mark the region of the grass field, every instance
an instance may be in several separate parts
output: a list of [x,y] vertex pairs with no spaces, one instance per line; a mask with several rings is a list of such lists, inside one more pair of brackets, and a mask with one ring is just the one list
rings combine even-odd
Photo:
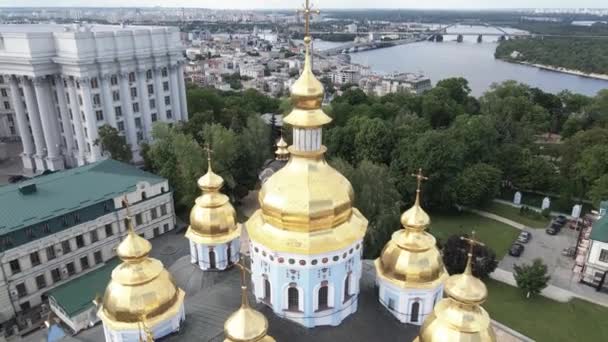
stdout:
[[456,234],[470,234],[471,230],[475,230],[477,238],[494,250],[499,260],[506,254],[510,246],[519,234],[519,230],[505,224],[470,213],[444,215],[438,214],[431,214],[431,218],[432,222],[430,232],[438,239],[445,242],[449,236]]
[[519,209],[505,204],[493,202],[493,203],[486,207],[483,207],[482,210],[501,216],[514,221],[525,225],[532,228],[545,228],[549,224],[550,220],[546,218],[542,217],[536,218],[525,216],[519,214]]
[[608,308],[577,299],[571,301],[567,303],[560,303],[541,296],[530,299],[526,299],[517,288],[489,279],[486,283],[489,293],[488,301],[483,305],[492,318],[529,337],[539,342],[580,341],[608,341],[608,325],[605,321],[608,316]]

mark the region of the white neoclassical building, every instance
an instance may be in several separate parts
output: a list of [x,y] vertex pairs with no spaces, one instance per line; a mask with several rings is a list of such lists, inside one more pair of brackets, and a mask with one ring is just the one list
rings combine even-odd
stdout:
[[[102,158],[103,152],[95,142],[98,138],[98,128],[105,124],[115,127],[125,136],[134,153],[134,160],[139,160],[139,143],[150,138],[152,124],[156,121],[172,122],[187,120],[186,90],[184,81],[182,48],[177,28],[162,27],[89,25],[38,25],[0,25],[0,74],[4,83],[8,85],[15,125],[23,145],[22,159],[25,169],[40,172],[47,169],[56,170],[97,161]],[[5,130],[11,129],[6,119]]]

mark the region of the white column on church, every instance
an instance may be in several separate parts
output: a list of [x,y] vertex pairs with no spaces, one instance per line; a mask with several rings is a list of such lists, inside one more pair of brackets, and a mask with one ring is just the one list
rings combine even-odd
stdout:
[[101,95],[103,103],[103,112],[108,124],[116,129],[117,123],[116,116],[114,110],[112,93],[110,80],[111,76],[109,73],[105,75],[100,75],[99,80],[100,78]]
[[294,127],[293,132],[293,145],[296,151],[300,151],[311,152],[320,150],[322,145],[322,128],[302,128]]
[[55,86],[56,88],[59,107],[63,132],[65,138],[66,144],[66,154],[70,159],[73,158],[74,146],[74,136],[73,132],[66,99],[66,91],[64,81],[61,76],[57,75],[55,78]]
[[46,148],[42,126],[40,118],[36,96],[32,82],[29,78],[24,77],[22,80],[22,86],[31,127],[36,150],[35,160],[36,170],[45,170],[44,160]]
[[184,121],[188,121],[188,118],[186,86],[184,76],[184,70],[183,63],[179,63],[178,75],[179,89],[181,104],[181,109],[182,113],[181,118]]
[[91,147],[90,162],[94,162],[101,159],[101,146],[95,143],[98,138],[98,134],[97,119],[93,108],[90,82],[90,78],[82,78],[80,81],[80,87],[82,91],[83,106],[83,110],[85,115],[87,132],[88,134],[88,142]]
[[128,76],[128,72],[121,72],[120,75],[120,96],[121,100],[123,117],[125,122],[127,141],[130,145],[132,151],[138,147],[136,130],[133,111]]
[[50,84],[48,78],[45,76],[34,78],[34,85],[44,137],[47,151],[46,164],[47,162],[47,168],[54,171],[59,170],[64,168],[63,159],[60,154],[60,146],[59,135],[57,131],[57,125],[55,120],[56,116],[53,109],[54,105],[51,100]]
[[178,69],[179,71],[178,65],[170,65],[170,88],[172,111],[175,121],[181,121],[181,96],[179,90],[180,90],[178,80]]
[[9,82],[12,102],[15,112],[20,136],[23,148],[22,159],[24,168],[30,170],[34,169],[32,158],[34,154],[34,143],[32,135],[29,128],[29,123],[26,116],[24,104],[21,99],[18,82],[16,76],[10,76]]
[[151,112],[149,104],[149,96],[147,87],[146,76],[146,69],[144,68],[139,69],[137,74],[138,86],[138,93],[140,106],[140,110],[142,114],[143,124],[143,129],[145,139],[150,139],[152,130]]
[[72,78],[67,79],[69,97],[70,99],[70,107],[72,114],[72,120],[74,124],[74,130],[76,135],[76,139],[78,147],[77,160],[79,166],[85,165],[85,157],[86,145],[84,137],[84,132],[82,122],[82,116],[81,112],[78,98],[77,94],[75,80]]
[[161,121],[165,122],[167,121],[165,100],[164,97],[162,73],[162,68],[157,66],[154,70],[154,85],[156,97],[156,106],[158,110],[158,117]]

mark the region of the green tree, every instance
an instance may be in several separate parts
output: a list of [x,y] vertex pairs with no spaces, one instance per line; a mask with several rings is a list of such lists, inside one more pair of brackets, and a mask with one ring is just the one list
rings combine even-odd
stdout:
[[400,199],[400,195],[396,190],[388,169],[385,165],[377,164],[364,160],[356,167],[341,159],[335,159],[331,161],[331,165],[344,175],[351,183],[356,194],[355,200],[354,204],[369,221],[368,230],[365,239],[364,258],[376,258],[395,230],[399,229],[399,221],[400,217],[399,208],[401,203]]
[[520,288],[527,298],[540,294],[543,289],[547,287],[550,277],[547,273],[548,269],[541,259],[538,258],[533,260],[533,264],[514,265],[515,278],[518,288]]
[[490,203],[499,193],[502,174],[500,170],[494,167],[484,163],[478,163],[464,169],[457,178],[452,193],[454,203],[457,203],[466,206],[475,207]]
[[598,204],[603,201],[608,200],[608,174],[604,174],[604,175],[595,180],[591,186],[589,191],[588,196],[596,207],[600,205]]
[[448,127],[456,117],[458,115],[463,113],[462,107],[450,97],[450,91],[444,88],[436,87],[429,91],[425,92],[422,96],[421,115],[428,119],[433,128]]
[[[442,255],[444,264],[449,274],[459,274],[464,272],[468,257],[469,245],[466,241],[462,240],[460,235],[451,235],[442,247]],[[487,246],[476,246],[473,250],[472,267],[473,275],[480,278],[486,278],[498,267],[498,261],[495,252]]]
[[120,135],[119,131],[115,128],[106,124],[102,126],[98,129],[99,138],[93,143],[97,146],[101,146],[102,150],[109,153],[112,159],[128,163],[132,160],[132,152],[124,136]]

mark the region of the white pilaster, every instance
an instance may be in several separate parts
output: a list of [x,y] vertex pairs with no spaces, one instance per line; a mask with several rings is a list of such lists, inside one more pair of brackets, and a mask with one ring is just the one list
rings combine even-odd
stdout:
[[74,136],[69,115],[68,107],[66,99],[66,93],[64,81],[62,77],[56,75],[55,80],[55,85],[57,93],[59,107],[62,124],[63,132],[66,142],[66,155],[69,159],[68,163],[71,163],[73,159],[74,145]]
[[106,118],[108,124],[116,129],[117,123],[116,116],[114,110],[112,92],[111,88],[110,79],[111,75],[107,74],[99,77],[100,81],[101,92],[103,104],[104,117]]
[[127,134],[126,134],[128,143],[129,143],[132,150],[138,149],[136,129],[135,124],[130,92],[130,88],[127,71],[120,74],[120,95],[121,99],[122,111],[125,123]]
[[296,150],[309,152],[316,151],[320,150],[322,145],[322,128],[300,128],[294,127],[293,132],[293,145]]
[[186,86],[184,76],[184,70],[183,63],[179,63],[178,75],[179,89],[181,105],[181,117],[182,121],[188,121],[188,116]]
[[140,107],[140,110],[142,114],[143,123],[143,129],[145,139],[150,139],[152,129],[151,112],[149,104],[149,96],[147,87],[146,76],[146,70],[144,69],[139,70],[137,75],[138,81],[138,91]]
[[154,70],[154,85],[156,97],[156,106],[158,110],[158,117],[161,121],[165,122],[167,121],[165,100],[164,99],[165,95],[164,94],[163,87],[162,68],[156,67]]
[[179,71],[178,65],[170,65],[170,88],[172,111],[175,121],[181,121],[181,98],[179,85],[178,80],[178,69]]
[[47,76],[37,77],[34,80],[34,84],[37,102],[38,102],[39,111],[47,152],[46,162],[47,168],[54,171],[63,169],[64,167],[63,159],[60,155],[60,144],[58,136],[56,121],[56,116],[54,110],[54,105],[51,101],[50,85]]
[[88,135],[88,142],[91,147],[90,162],[94,162],[101,159],[101,148],[100,144],[94,144],[98,139],[98,134],[97,119],[93,109],[90,82],[90,78],[84,78],[80,80],[80,87],[82,91],[83,104],[83,108],[85,116]]
[[67,79],[69,97],[70,99],[70,107],[72,114],[72,120],[74,124],[74,128],[78,147],[77,158],[78,165],[81,166],[85,164],[85,158],[86,144],[84,138],[84,132],[82,122],[82,116],[76,90],[75,80],[72,78]]
[[25,112],[25,108],[21,99],[17,78],[11,75],[9,80],[12,103],[16,116],[18,128],[23,148],[22,158],[24,169],[30,170],[34,170],[34,164],[32,159],[34,152],[34,143]]
[[36,170],[41,171],[45,169],[44,161],[46,146],[41,122],[33,84],[31,80],[24,77],[22,80],[22,85],[27,109],[34,140],[36,153],[35,158]]

